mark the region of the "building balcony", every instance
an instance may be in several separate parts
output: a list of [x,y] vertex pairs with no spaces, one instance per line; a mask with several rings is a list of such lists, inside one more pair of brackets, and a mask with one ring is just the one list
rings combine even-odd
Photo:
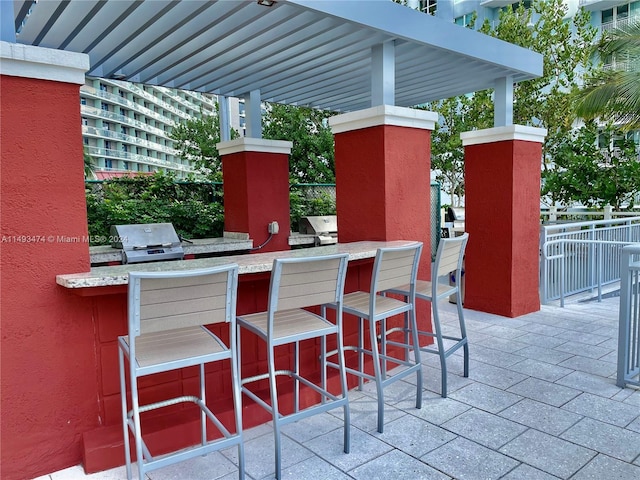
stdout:
[[480,2],[480,6],[484,7],[493,8],[500,8],[511,5],[515,3],[519,0],[483,0]]
[[82,130],[83,136],[86,136],[96,138],[113,139],[117,141],[125,142],[129,144],[146,148],[170,155],[174,156],[178,155],[177,150],[164,145],[137,137],[120,133],[116,131],[106,130],[102,128],[92,127],[93,126],[83,125]]
[[625,28],[633,22],[640,20],[640,15],[632,15],[634,16],[627,17],[613,21],[604,23],[601,26],[601,32],[606,32],[614,30],[618,28]]
[[86,146],[87,150],[90,155],[94,157],[105,158],[119,160],[154,166],[170,170],[174,170],[184,172],[196,172],[191,166],[147,156],[118,150],[92,146]]
[[628,0],[591,0],[579,0],[579,6],[586,10],[593,11],[598,11],[608,9],[623,4],[628,3]]
[[86,105],[81,105],[81,114],[83,116],[105,120],[109,120],[129,126],[140,130],[149,133],[166,138],[168,138],[167,133],[163,130],[140,121],[117,113]]

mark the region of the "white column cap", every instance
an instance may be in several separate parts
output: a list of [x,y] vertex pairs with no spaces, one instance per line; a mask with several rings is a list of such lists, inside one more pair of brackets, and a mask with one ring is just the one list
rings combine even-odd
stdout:
[[90,60],[87,54],[73,52],[0,41],[0,74],[4,75],[71,83],[81,85],[85,84],[85,73],[90,69]]
[[512,140],[519,140],[543,143],[547,133],[547,129],[520,125],[508,125],[506,126],[496,127],[487,129],[465,132],[460,134],[463,146],[466,146]]
[[293,142],[287,141],[247,137],[241,137],[236,139],[218,143],[216,146],[221,156],[241,152],[251,151],[255,152],[272,153],[289,155],[293,146]]
[[329,124],[334,134],[376,126],[387,125],[407,127],[430,130],[435,129],[435,124],[438,120],[438,114],[434,112],[390,105],[381,105],[367,109],[351,112],[334,116],[329,118]]

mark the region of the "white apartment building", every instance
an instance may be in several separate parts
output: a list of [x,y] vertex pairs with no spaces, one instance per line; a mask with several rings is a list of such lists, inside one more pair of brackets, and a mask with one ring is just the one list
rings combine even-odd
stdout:
[[[512,0],[407,0],[408,5],[447,21],[451,21],[462,26],[468,26],[475,12],[476,17],[475,28],[479,28],[486,19],[494,26],[499,22],[500,11],[505,8],[517,8],[521,3],[526,8],[531,8],[532,0],[526,0],[516,1]],[[572,17],[580,7],[591,12],[591,24],[601,32],[610,30],[627,25],[631,21],[640,17],[640,0],[562,0],[567,7],[567,17]],[[626,59],[605,58],[603,68],[618,68],[625,66],[619,64]],[[626,134],[640,146],[640,131],[636,130]],[[613,140],[602,136],[599,142],[604,143]]]
[[[480,27],[486,18],[491,22],[497,22],[501,8],[515,8],[522,3],[526,9],[531,6],[532,0],[406,0],[409,6],[463,26],[467,25],[475,12],[477,16],[476,27]],[[568,16],[572,16],[581,7],[592,12],[592,24],[602,30],[611,29],[624,24],[634,17],[640,15],[640,0],[562,0],[568,8]]]
[[[110,79],[87,77],[85,85],[80,88],[83,143],[96,166],[96,175],[99,179],[122,175],[126,172],[176,171],[182,178],[195,170],[190,161],[179,158],[169,135],[174,125],[189,119],[212,114],[215,110],[216,96],[202,93],[134,83]],[[243,127],[237,99],[232,99],[230,110],[231,126],[241,132]]]

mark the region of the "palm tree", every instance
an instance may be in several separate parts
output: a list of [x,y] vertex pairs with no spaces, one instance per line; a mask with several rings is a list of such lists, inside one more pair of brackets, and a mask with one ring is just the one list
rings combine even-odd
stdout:
[[96,178],[95,174],[96,166],[91,155],[85,148],[83,152],[84,166],[84,171],[85,179],[94,179]]
[[640,128],[640,18],[636,18],[625,26],[618,28],[609,34],[605,34],[595,47],[595,51],[602,59],[611,58],[617,61],[617,67],[610,69],[601,69],[586,84],[579,94],[576,106],[576,114],[582,118],[589,119],[598,117],[603,120],[621,124],[621,128],[628,130]]

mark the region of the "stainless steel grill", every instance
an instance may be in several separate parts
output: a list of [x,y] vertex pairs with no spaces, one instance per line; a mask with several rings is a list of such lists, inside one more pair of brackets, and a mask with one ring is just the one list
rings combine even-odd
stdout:
[[184,251],[180,239],[171,223],[157,223],[149,224],[115,225],[111,227],[112,247],[122,249],[122,263],[133,263],[174,260],[180,260],[184,258]]
[[301,217],[299,224],[299,232],[302,234],[311,235],[315,235],[314,244],[317,245],[328,245],[337,243],[337,216],[333,215],[329,215],[325,216],[311,216]]

